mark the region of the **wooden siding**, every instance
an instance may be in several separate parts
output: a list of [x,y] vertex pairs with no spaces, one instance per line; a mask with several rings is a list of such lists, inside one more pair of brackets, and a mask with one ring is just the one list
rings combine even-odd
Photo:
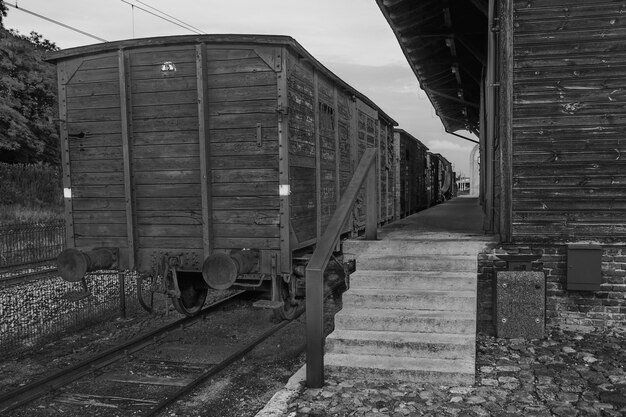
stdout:
[[207,70],[210,152],[210,164],[212,175],[212,215],[215,249],[253,248],[258,249],[280,249],[278,195],[279,188],[277,111],[277,77],[275,72],[253,47],[224,48],[207,45]]
[[623,18],[624,7],[620,1],[578,2],[547,0],[521,1],[515,0],[513,15],[513,125],[512,148],[513,155],[512,218],[512,236],[514,241],[545,240],[556,242],[595,240],[612,242],[626,238],[626,164],[624,157],[624,132],[626,128],[625,86],[626,82],[626,51],[623,40],[626,33],[626,22]]
[[290,203],[291,225],[298,242],[292,242],[293,246],[317,238],[318,209],[317,203],[316,158],[317,153],[315,131],[315,119],[316,111],[314,77],[314,70],[310,64],[300,61],[290,53],[287,58],[288,118],[289,174],[291,190]]
[[96,246],[112,246],[127,247],[127,239],[124,191],[124,176],[122,162],[122,133],[120,106],[120,89],[118,71],[118,56],[115,52],[86,58],[79,58],[73,64],[74,70],[64,74],[60,67],[60,81],[65,87],[65,125],[67,129],[70,179],[72,192],[70,220],[73,224],[73,240],[77,248],[90,249]]

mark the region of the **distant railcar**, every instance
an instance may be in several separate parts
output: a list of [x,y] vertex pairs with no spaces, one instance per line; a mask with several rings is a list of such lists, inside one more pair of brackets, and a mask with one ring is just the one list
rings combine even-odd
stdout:
[[439,204],[448,200],[455,195],[455,189],[454,185],[455,181],[455,174],[451,163],[439,153],[429,153],[430,177],[431,191],[430,190],[431,201],[431,205]]
[[[58,68],[60,124],[68,249],[59,258],[59,268],[66,280],[83,282],[86,271],[107,265],[113,256],[119,268],[141,271],[145,279],[163,278],[165,291],[180,312],[191,315],[200,311],[209,287],[223,289],[235,285],[272,289],[269,304],[287,318],[293,315],[303,290],[302,276],[294,273],[299,252],[313,246],[323,233],[366,147],[379,148],[377,164],[379,223],[394,221],[396,179],[393,127],[397,123],[363,95],[333,74],[290,37],[242,35],[208,35],[153,38],[106,43],[54,52],[49,58]],[[364,202],[358,202],[346,234],[364,228]]]
[[395,146],[396,154],[396,174],[397,178],[396,199],[396,214],[397,218],[402,218],[429,207],[429,199],[427,193],[427,172],[428,168],[427,159],[428,149],[423,143],[407,132],[402,129],[394,129]]

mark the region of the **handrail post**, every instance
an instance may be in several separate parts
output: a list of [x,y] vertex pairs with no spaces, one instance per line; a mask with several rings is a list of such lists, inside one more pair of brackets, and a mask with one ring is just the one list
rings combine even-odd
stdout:
[[307,325],[306,338],[306,385],[310,388],[321,388],[324,383],[323,344],[324,340],[323,327],[324,316],[323,309],[323,271],[317,270],[307,270],[306,277],[306,321]]
[[322,237],[318,239],[315,249],[305,270],[306,308],[306,387],[311,388],[321,388],[324,383],[324,287],[323,277],[326,267],[340,237],[343,226],[351,214],[353,206],[363,185],[366,187],[366,239],[376,239],[377,217],[378,212],[376,204],[376,171],[374,167],[378,150],[369,147],[365,152],[336,208],[335,212],[331,218]]
[[366,217],[365,240],[376,240],[377,236],[377,205],[376,196],[376,171],[373,167],[369,169],[367,176],[366,189]]

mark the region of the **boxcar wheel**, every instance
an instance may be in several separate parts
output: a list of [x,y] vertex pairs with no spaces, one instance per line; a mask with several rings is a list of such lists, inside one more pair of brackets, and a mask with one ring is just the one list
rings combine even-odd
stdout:
[[189,286],[185,288],[180,288],[181,296],[172,298],[172,303],[176,310],[180,313],[190,317],[199,313],[206,299],[208,291],[206,288],[196,288],[192,286]]

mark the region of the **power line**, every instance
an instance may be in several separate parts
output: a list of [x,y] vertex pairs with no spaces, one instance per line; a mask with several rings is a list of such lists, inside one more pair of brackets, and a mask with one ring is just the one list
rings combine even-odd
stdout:
[[203,33],[197,30],[184,26],[181,24],[157,14],[150,11],[146,9],[133,4],[125,0],[121,0],[122,2],[145,12],[161,19],[178,26],[191,32],[198,34],[203,34]]
[[108,42],[107,40],[88,33],[73,27],[52,19],[42,15],[36,13],[18,6],[17,4],[13,4],[5,2],[5,4],[16,9],[35,16],[45,20],[56,24],[84,35],[93,38],[102,42]]
[[181,20],[162,11],[140,0],[133,0],[136,2],[146,6],[153,10],[157,11],[157,12],[174,20],[188,27],[197,31],[201,34],[206,34],[205,32],[200,29],[189,24]]

